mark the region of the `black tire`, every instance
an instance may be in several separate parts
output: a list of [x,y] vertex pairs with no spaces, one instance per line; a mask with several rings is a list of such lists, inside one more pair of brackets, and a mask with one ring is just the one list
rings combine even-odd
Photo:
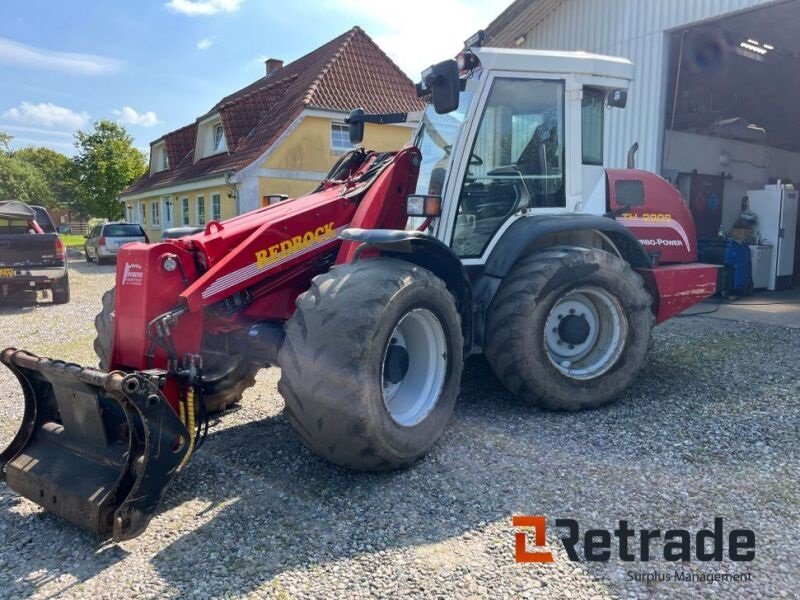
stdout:
[[[458,394],[463,366],[463,340],[458,312],[453,298],[442,281],[427,270],[400,260],[377,258],[335,267],[314,279],[310,288],[296,299],[297,311],[286,324],[286,337],[278,357],[282,371],[278,387],[286,403],[285,416],[304,442],[322,457],[340,466],[358,470],[390,470],[410,465],[426,453],[441,436],[450,417]],[[443,380],[435,404],[418,420],[403,426],[392,417],[385,403],[382,384],[388,345],[399,322],[417,310],[434,316],[443,334],[445,359]]]
[[88,248],[87,246],[84,246],[85,255],[85,259],[87,263],[92,263],[93,261],[89,253]]
[[69,275],[66,274],[53,284],[51,289],[52,295],[52,300],[54,304],[67,304],[70,300],[70,292]]
[[[246,361],[239,355],[233,355],[225,365],[218,359],[209,361],[203,377],[208,379],[204,386],[204,399],[208,413],[217,413],[240,401],[245,390],[255,384],[255,376],[260,368]],[[113,338],[114,326],[115,288],[111,288],[103,295],[101,312],[95,318],[96,337],[94,341],[94,348],[99,360],[99,367],[103,370],[108,370],[111,353],[111,342]]]
[[[511,392],[534,405],[553,410],[576,410],[600,406],[618,397],[634,380],[645,363],[655,319],[651,309],[652,300],[640,276],[632,270],[627,262],[605,251],[570,247],[550,249],[521,258],[501,285],[488,310],[485,354],[496,375]],[[596,289],[614,299],[624,316],[627,327],[619,326],[621,344],[616,344],[619,353],[612,353],[604,367],[597,369],[597,376],[582,378],[567,375],[551,360],[546,341],[546,325],[553,309],[571,292],[575,293],[580,289]]]

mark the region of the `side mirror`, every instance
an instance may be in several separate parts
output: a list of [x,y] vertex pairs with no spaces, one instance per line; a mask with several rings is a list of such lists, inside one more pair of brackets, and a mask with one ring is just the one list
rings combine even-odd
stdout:
[[451,59],[436,64],[423,73],[423,80],[425,87],[431,91],[432,101],[436,113],[445,114],[456,110],[459,104],[460,82],[457,60]]
[[358,145],[362,142],[364,134],[364,121],[357,117],[362,117],[366,114],[364,109],[358,108],[351,111],[345,121],[348,125],[349,140],[354,146]]
[[619,89],[608,90],[606,97],[606,104],[608,107],[619,108],[625,108],[627,102],[628,94],[627,90]]

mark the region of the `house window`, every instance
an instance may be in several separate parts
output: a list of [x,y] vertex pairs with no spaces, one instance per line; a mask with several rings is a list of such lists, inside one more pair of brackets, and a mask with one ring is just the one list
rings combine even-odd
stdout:
[[169,167],[168,155],[166,150],[166,146],[164,142],[160,142],[160,143],[153,145],[151,151],[151,173],[157,173],[168,169]]
[[181,199],[182,219],[182,225],[189,225],[190,221],[189,198],[185,197]]
[[348,151],[353,148],[353,144],[350,142],[348,128],[346,124],[333,122],[331,125],[331,149],[338,151]]
[[151,204],[151,225],[159,225],[160,221],[159,208],[159,203],[160,202],[156,201]]
[[163,213],[165,225],[171,227],[173,222],[172,205],[172,199],[170,196],[166,196],[163,198],[164,204],[164,209]]
[[213,152],[216,153],[221,152],[225,150],[225,142],[223,126],[222,124],[215,124],[213,130]]
[[146,216],[146,205],[143,201],[139,203],[140,215],[140,224],[144,225],[147,221]]
[[211,219],[215,221],[221,221],[221,205],[220,194],[213,194],[211,198],[212,198],[211,211]]
[[197,204],[197,225],[206,225],[205,204],[204,196],[197,196],[196,200]]

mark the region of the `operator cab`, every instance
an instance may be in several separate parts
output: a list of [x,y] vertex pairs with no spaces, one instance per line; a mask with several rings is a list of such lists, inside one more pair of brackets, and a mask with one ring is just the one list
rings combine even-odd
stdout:
[[[512,222],[527,215],[567,213],[605,214],[606,210],[603,133],[606,108],[624,107],[633,74],[633,64],[624,59],[577,52],[561,52],[472,47],[459,55],[458,61],[445,61],[426,71],[417,92],[431,97],[413,141],[423,154],[416,191],[417,196],[441,196],[442,215],[430,222],[429,231],[452,248],[467,263],[481,264],[496,240]],[[454,87],[452,78],[456,77],[460,84]]]

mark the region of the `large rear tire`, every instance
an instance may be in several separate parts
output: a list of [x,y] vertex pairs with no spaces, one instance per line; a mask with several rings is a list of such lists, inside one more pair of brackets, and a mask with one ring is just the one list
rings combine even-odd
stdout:
[[[203,398],[209,413],[217,413],[240,401],[244,390],[255,385],[255,376],[259,369],[240,355],[233,355],[227,360],[223,360],[216,356],[210,359],[204,356],[205,368],[203,373],[205,382]],[[100,369],[108,370],[110,362],[111,350],[114,328],[115,288],[111,288],[102,297],[102,311],[94,318],[97,335],[94,341],[94,348],[99,360]]]
[[443,282],[428,270],[400,260],[377,258],[331,268],[329,272],[315,277],[310,288],[296,300],[297,311],[286,324],[286,337],[278,358],[282,371],[278,387],[286,403],[285,416],[304,442],[321,456],[338,465],[356,470],[389,470],[406,466],[423,456],[441,436],[454,408],[463,366],[463,340],[456,303]]
[[521,259],[501,285],[488,311],[485,354],[496,375],[511,392],[523,399],[543,408],[573,410],[596,407],[615,399],[634,381],[646,360],[654,319],[651,309],[652,300],[640,276],[622,259],[601,250],[569,247],[544,250]]

